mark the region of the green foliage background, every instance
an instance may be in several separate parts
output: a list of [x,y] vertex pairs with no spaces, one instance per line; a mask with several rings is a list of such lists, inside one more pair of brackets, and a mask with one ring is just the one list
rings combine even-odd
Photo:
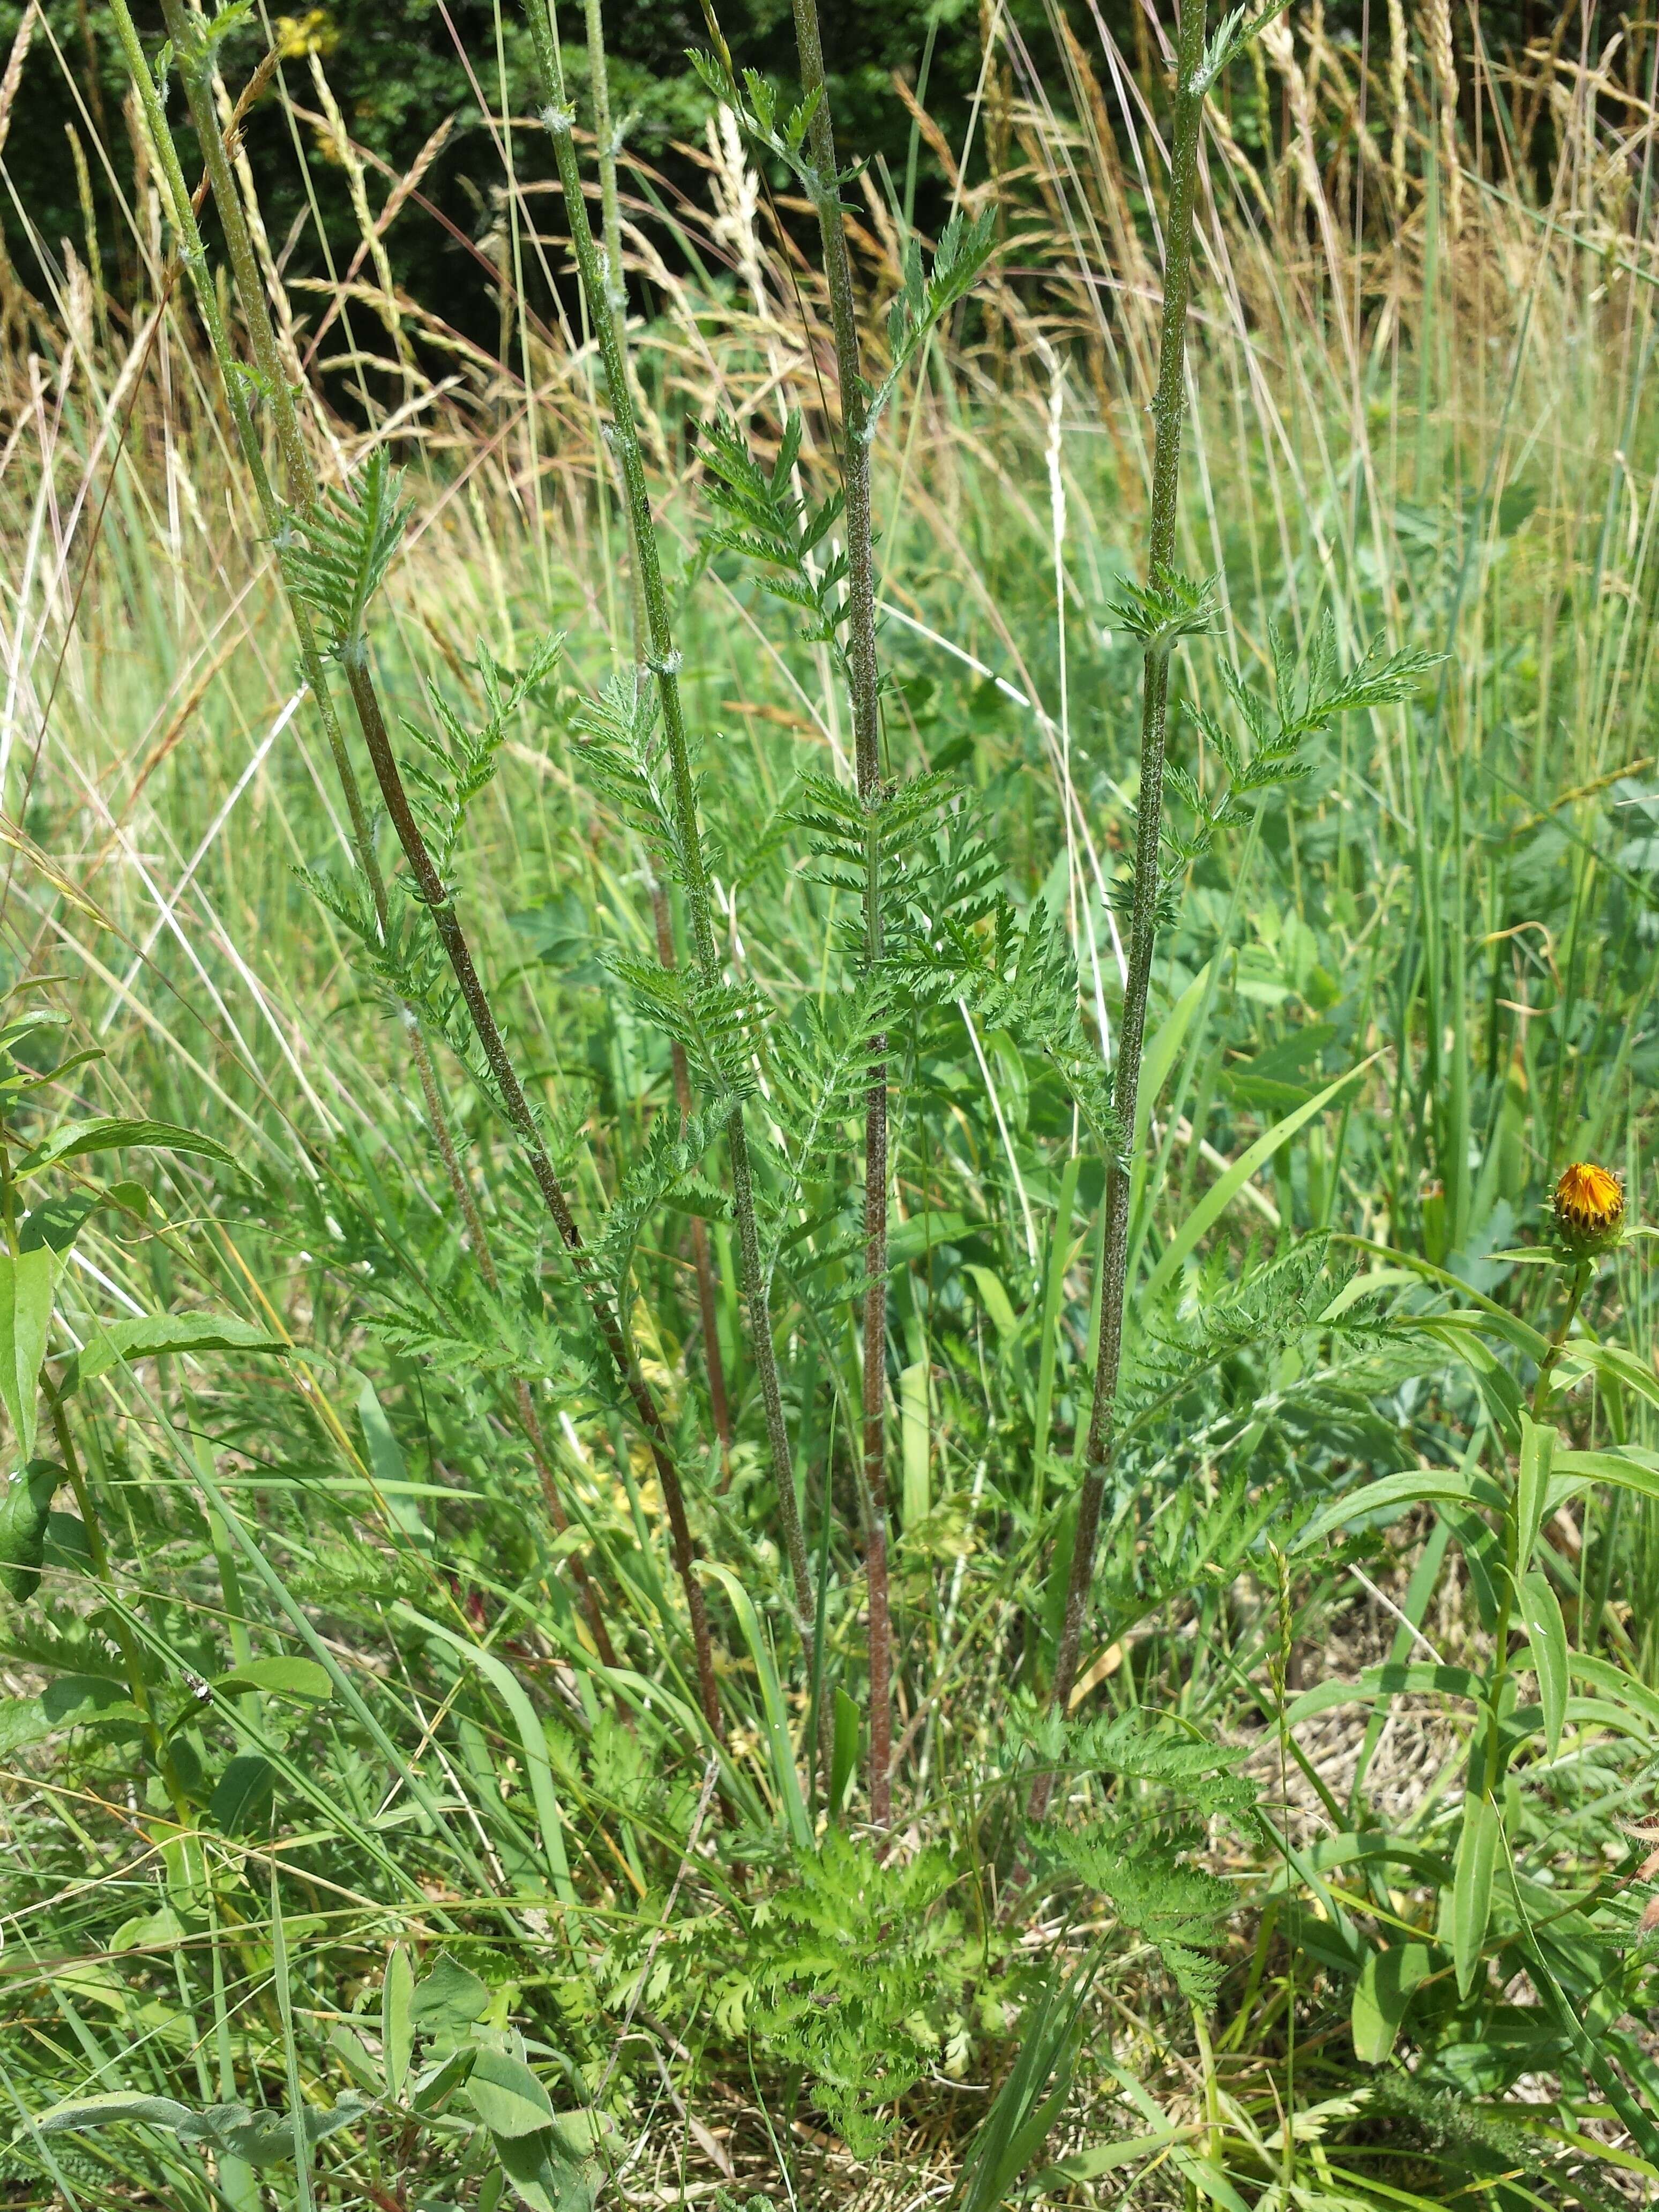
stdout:
[[[404,219],[388,234],[388,251],[398,283],[468,337],[488,343],[500,325],[489,275],[463,242],[485,239],[495,219],[500,161],[478,95],[499,113],[503,79],[519,112],[531,102],[529,43],[520,12],[473,0],[333,0],[321,27],[328,78],[355,137],[366,152],[399,176],[407,171],[431,132],[447,114],[459,119],[422,189],[442,222]],[[981,82],[983,15],[973,0],[840,0],[822,10],[830,94],[842,141],[901,188],[915,159],[918,220],[927,230],[943,219],[947,185],[892,86],[895,70],[913,82],[950,143],[960,146]],[[100,226],[112,226],[115,194],[130,191],[130,135],[119,125],[126,77],[108,21],[94,0],[44,0],[45,27],[69,59],[82,95],[77,102],[59,71],[36,71],[24,112],[14,120],[8,161],[16,199],[0,202],[0,231],[27,286],[39,289],[38,257],[66,238],[83,254],[83,219],[67,130],[99,143],[113,155],[112,175],[95,143],[88,144]],[[696,167],[679,150],[687,142],[700,145],[712,99],[684,58],[708,33],[695,0],[649,0],[648,5],[612,12],[607,38],[614,108],[633,152],[679,188],[694,182]],[[309,134],[296,163],[291,124],[268,98],[247,124],[248,149],[274,240],[286,240],[313,194],[323,234],[303,222],[288,265],[292,276],[329,276],[349,262],[358,235],[338,162]],[[1046,86],[1064,82],[1054,24],[1057,13],[1091,46],[1104,24],[1127,55],[1150,50],[1138,0],[1002,0],[1007,32]],[[728,0],[717,12],[733,52],[785,85],[794,84],[793,26],[789,0]],[[1482,9],[1482,26],[1498,54],[1549,35],[1557,13],[1536,0],[1502,0]],[[1326,33],[1339,45],[1357,48],[1364,27],[1364,0],[1340,0],[1327,14]],[[578,7],[567,7],[565,54],[574,90],[586,106],[586,53]],[[251,30],[230,48],[228,76],[234,88],[251,71],[261,46]],[[9,47],[28,0],[0,0],[0,49]],[[315,105],[304,62],[284,65],[295,105]],[[279,12],[261,0],[259,19],[274,43]],[[1261,137],[1259,120],[1237,118],[1248,146]],[[173,123],[186,146],[191,134],[176,98]],[[137,9],[141,29],[159,9]]]

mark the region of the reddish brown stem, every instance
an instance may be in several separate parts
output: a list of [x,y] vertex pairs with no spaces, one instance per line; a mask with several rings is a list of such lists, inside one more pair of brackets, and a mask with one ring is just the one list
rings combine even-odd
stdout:
[[404,786],[368,665],[366,645],[358,639],[346,645],[341,654],[357,717],[387,812],[410,866],[416,891],[427,905],[509,1120],[520,1139],[531,1171],[563,1243],[575,1262],[592,1316],[647,1437],[669,1520],[674,1559],[690,1618],[701,1704],[710,1729],[719,1736],[722,1723],[708,1618],[679,1475],[659,1410],[608,1297],[589,1273],[583,1241],[514,1067],[451,898],[434,864]]

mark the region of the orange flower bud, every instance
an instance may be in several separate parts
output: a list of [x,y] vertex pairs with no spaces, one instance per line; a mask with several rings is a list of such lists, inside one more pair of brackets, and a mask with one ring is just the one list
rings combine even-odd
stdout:
[[1553,1200],[1555,1221],[1562,1243],[1573,1255],[1584,1256],[1607,1249],[1619,1240],[1624,1225],[1625,1200],[1621,1183],[1612,1171],[1593,1162],[1570,1164],[1559,1180]]

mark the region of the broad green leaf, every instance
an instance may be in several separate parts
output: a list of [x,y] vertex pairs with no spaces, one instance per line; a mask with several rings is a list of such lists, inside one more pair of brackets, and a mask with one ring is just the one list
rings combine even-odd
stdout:
[[1559,1747],[1567,1706],[1569,1657],[1566,1632],[1559,1603],[1544,1571],[1535,1570],[1521,1577],[1518,1589],[1522,1611],[1530,1641],[1534,1669],[1537,1678],[1548,1754],[1553,1759]]
[[190,2108],[164,2097],[129,2091],[113,2091],[59,2101],[36,2117],[35,2125],[43,2132],[94,2128],[123,2121],[137,2122],[176,2132],[197,2118]]
[[393,2103],[402,2100],[413,2047],[415,2027],[414,2005],[415,1979],[413,1966],[407,1948],[401,1942],[392,1946],[383,1983],[381,2006],[382,2045],[387,2094]]
[[25,1603],[33,1594],[40,1582],[50,1522],[52,1499],[64,1472],[52,1462],[34,1462],[11,1476],[0,1497],[0,1583],[15,1602]]
[[572,2157],[558,2127],[549,2127],[538,2133],[514,2137],[497,2133],[492,2141],[502,2170],[518,2200],[532,2212],[592,2212],[599,2171],[597,2162]]
[[273,1802],[276,1776],[275,1768],[263,1755],[249,1752],[232,1758],[213,1791],[206,1809],[206,1820],[223,1835],[236,1835],[248,1832],[265,1815]]
[[1516,1558],[1522,1575],[1530,1565],[1549,1492],[1552,1465],[1557,1438],[1553,1427],[1536,1425],[1523,1410],[1520,1417],[1522,1438],[1516,1496]]
[[128,1702],[130,1695],[128,1686],[112,1676],[78,1674],[59,1677],[40,1692],[40,1705],[54,1726],[64,1726],[73,1721],[93,1717]]
[[1453,1946],[1459,1995],[1466,1999],[1474,1985],[1491,1914],[1493,1879],[1500,1829],[1498,1808],[1485,1790],[1465,1799],[1462,1826],[1456,1857],[1452,1898]]
[[449,2048],[436,2063],[424,2067],[414,2076],[410,2087],[410,2103],[415,2112],[427,2118],[442,2110],[471,2068],[473,2047],[465,2045]]
[[63,1386],[64,1395],[125,1363],[169,1354],[235,1351],[287,1353],[288,1345],[255,1325],[229,1315],[183,1314],[135,1317],[104,1325],[67,1368]]
[[113,1958],[131,1949],[164,1948],[169,1950],[185,1941],[186,1932],[183,1923],[170,1906],[163,1906],[156,1911],[135,1915],[122,1923],[109,1940],[108,1949]]
[[15,1257],[0,1251],[0,1395],[11,1422],[19,1462],[33,1459],[37,1429],[39,1377],[47,1344],[59,1259],[49,1248],[44,1246]]
[[280,1656],[248,1661],[214,1680],[212,1686],[228,1696],[251,1692],[260,1692],[301,1702],[325,1702],[331,1697],[334,1686],[325,1669],[314,1660]]
[[446,1954],[440,1958],[431,1972],[422,1978],[412,1994],[412,2021],[427,2034],[459,2033],[483,2017],[489,2004],[489,1989],[481,1978]]
[[1328,1108],[1344,1088],[1371,1064],[1369,1060],[1342,1076],[1273,1126],[1248,1148],[1210,1188],[1176,1231],[1156,1265],[1141,1294],[1150,1305],[1158,1297],[1251,1176],[1310,1120]]
[[1428,1973],[1431,1958],[1426,1944],[1407,1942],[1369,1953],[1355,1988],[1350,2013],[1354,2052],[1362,2063],[1380,2067],[1389,2058],[1413,1992]]
[[492,2135],[514,2139],[550,2130],[554,2117],[551,2101],[545,2088],[529,2068],[507,2053],[486,2049],[479,2051],[461,2094]]
[[103,1152],[130,1147],[155,1149],[204,1156],[234,1166],[235,1158],[222,1145],[198,1132],[158,1121],[116,1117],[100,1117],[64,1124],[25,1157],[15,1176],[20,1182],[67,1160]]
[[39,1697],[12,1697],[0,1701],[0,1761],[9,1759],[13,1753],[41,1741],[52,1733],[53,1723],[46,1717]]
[[51,1198],[28,1210],[18,1224],[19,1249],[26,1252],[46,1246],[61,1255],[71,1247],[82,1227],[101,1201],[97,1192],[78,1191]]
[[86,1525],[76,1514],[52,1510],[48,1514],[45,1540],[45,1565],[84,1573],[92,1571],[92,1552]]
[[[180,2131],[188,2136],[212,2141],[224,2152],[254,2166],[266,2166],[291,2160],[295,2153],[295,2128],[288,2112],[264,2111],[254,2112],[239,2103],[210,2107]],[[348,2094],[328,2111],[305,2106],[301,2109],[301,2130],[307,2149],[356,2121],[367,2108],[363,2100]]]

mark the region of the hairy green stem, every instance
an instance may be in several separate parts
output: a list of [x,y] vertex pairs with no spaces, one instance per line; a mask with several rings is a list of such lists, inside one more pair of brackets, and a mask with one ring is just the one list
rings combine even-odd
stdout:
[[[657,685],[679,829],[694,957],[706,977],[717,982],[720,970],[678,674],[680,658],[675,644],[618,322],[586,210],[561,64],[547,0],[526,0],[544,102],[543,121],[551,139],[580,276],[599,344],[611,415],[611,442],[623,479],[635,567],[645,610],[647,663]],[[802,1637],[809,1649],[812,1632],[812,1584],[797,1500],[773,1338],[769,1290],[762,1258],[744,1117],[740,1105],[732,1108],[726,1126],[738,1237],[739,1262],[779,1510]]]
[[1559,1320],[1550,1338],[1544,1355],[1540,1363],[1534,1389],[1532,1418],[1535,1423],[1543,1423],[1548,1408],[1553,1370],[1559,1359],[1593,1272],[1589,1260],[1579,1260],[1576,1264],[1566,1301]]
[[[1181,9],[1158,383],[1153,405],[1155,426],[1149,562],[1150,580],[1171,568],[1176,550],[1186,335],[1191,274],[1191,250],[1203,91],[1199,77],[1204,49],[1206,0],[1185,0]],[[1107,1166],[1101,1303],[1093,1393],[1075,1535],[1052,1695],[1053,1710],[1063,1717],[1077,1676],[1101,1513],[1112,1457],[1115,1404],[1121,1357],[1129,1234],[1130,1175],[1127,1164],[1114,1157]],[[1113,1104],[1126,1144],[1135,1128],[1147,1000],[1157,931],[1170,643],[1150,644],[1144,659],[1141,742],[1130,950],[1116,1050]],[[1053,1776],[1044,1773],[1035,1783],[1029,1808],[1033,1820],[1046,1814]]]
[[619,202],[617,188],[617,143],[611,118],[604,34],[602,0],[584,0],[591,82],[591,94],[600,188],[601,228],[604,258],[603,301],[621,342],[625,327],[626,296],[622,269]]
[[[872,972],[883,957],[879,816],[885,795],[881,772],[878,672],[876,631],[869,392],[863,376],[855,295],[842,218],[834,132],[816,0],[793,0],[803,92],[816,103],[810,126],[813,201],[822,242],[841,406],[848,582],[848,654],[858,794],[866,812],[865,960]],[[886,1461],[887,1245],[889,1163],[886,1036],[874,1036],[865,1130],[865,1288],[863,1321],[863,1468],[870,1515],[866,1555],[869,1651],[869,1790],[871,1820],[879,1828],[890,1824],[892,1634],[889,1592]]]
[[[1495,1632],[1493,1663],[1487,1686],[1483,1781],[1486,1791],[1495,1794],[1503,1784],[1505,1762],[1505,1749],[1500,1715],[1500,1696],[1510,1663],[1509,1647],[1514,1596],[1528,1562],[1522,1555],[1518,1490],[1504,1530],[1506,1572],[1502,1581]],[[1553,1370],[1564,1349],[1593,1272],[1588,1258],[1577,1261],[1563,1309],[1538,1367],[1531,1417],[1535,1424],[1543,1424],[1548,1413]],[[1600,1629],[1599,1608],[1590,1634]],[[1579,1634],[1585,1636],[1581,1616]]]

